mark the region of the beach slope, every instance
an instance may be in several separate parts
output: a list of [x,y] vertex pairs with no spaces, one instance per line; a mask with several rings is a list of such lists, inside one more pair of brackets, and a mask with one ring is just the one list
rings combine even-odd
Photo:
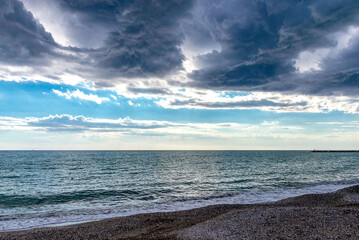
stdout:
[[359,239],[359,185],[330,193],[305,195],[279,201],[274,203],[243,205],[215,205],[191,210],[175,212],[142,214],[62,227],[56,227],[40,228],[22,231],[0,233],[0,239]]

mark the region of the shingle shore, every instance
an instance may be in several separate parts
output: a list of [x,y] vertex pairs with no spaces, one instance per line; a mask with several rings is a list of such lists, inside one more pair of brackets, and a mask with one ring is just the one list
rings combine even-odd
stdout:
[[359,184],[333,193],[321,194],[312,194],[291,198],[268,204],[238,205],[216,205],[192,210],[164,213],[158,213],[142,214],[62,227],[40,228],[23,231],[0,233],[0,239],[105,239],[359,239]]

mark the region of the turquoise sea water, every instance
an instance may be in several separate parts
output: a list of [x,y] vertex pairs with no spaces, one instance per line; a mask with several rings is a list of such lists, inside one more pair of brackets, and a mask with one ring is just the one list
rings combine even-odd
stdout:
[[65,224],[147,212],[182,210],[214,204],[230,203],[252,203],[273,201],[302,194],[333,191],[359,182],[359,153],[312,153],[308,151],[0,151],[0,231],[28,228],[56,224]]

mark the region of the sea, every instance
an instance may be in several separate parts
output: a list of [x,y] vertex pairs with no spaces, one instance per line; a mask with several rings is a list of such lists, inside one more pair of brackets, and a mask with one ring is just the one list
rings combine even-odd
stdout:
[[8,231],[47,226],[58,226],[142,213],[183,210],[218,204],[244,204],[270,202],[305,194],[330,192],[359,183],[359,153],[314,153],[310,151],[0,151],[0,231]]

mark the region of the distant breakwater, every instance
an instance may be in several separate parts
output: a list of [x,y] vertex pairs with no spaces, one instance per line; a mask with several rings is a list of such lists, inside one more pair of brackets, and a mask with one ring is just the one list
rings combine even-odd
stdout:
[[336,153],[351,152],[358,152],[359,154],[359,150],[314,150],[311,152],[318,152],[316,153],[325,152],[332,152]]

